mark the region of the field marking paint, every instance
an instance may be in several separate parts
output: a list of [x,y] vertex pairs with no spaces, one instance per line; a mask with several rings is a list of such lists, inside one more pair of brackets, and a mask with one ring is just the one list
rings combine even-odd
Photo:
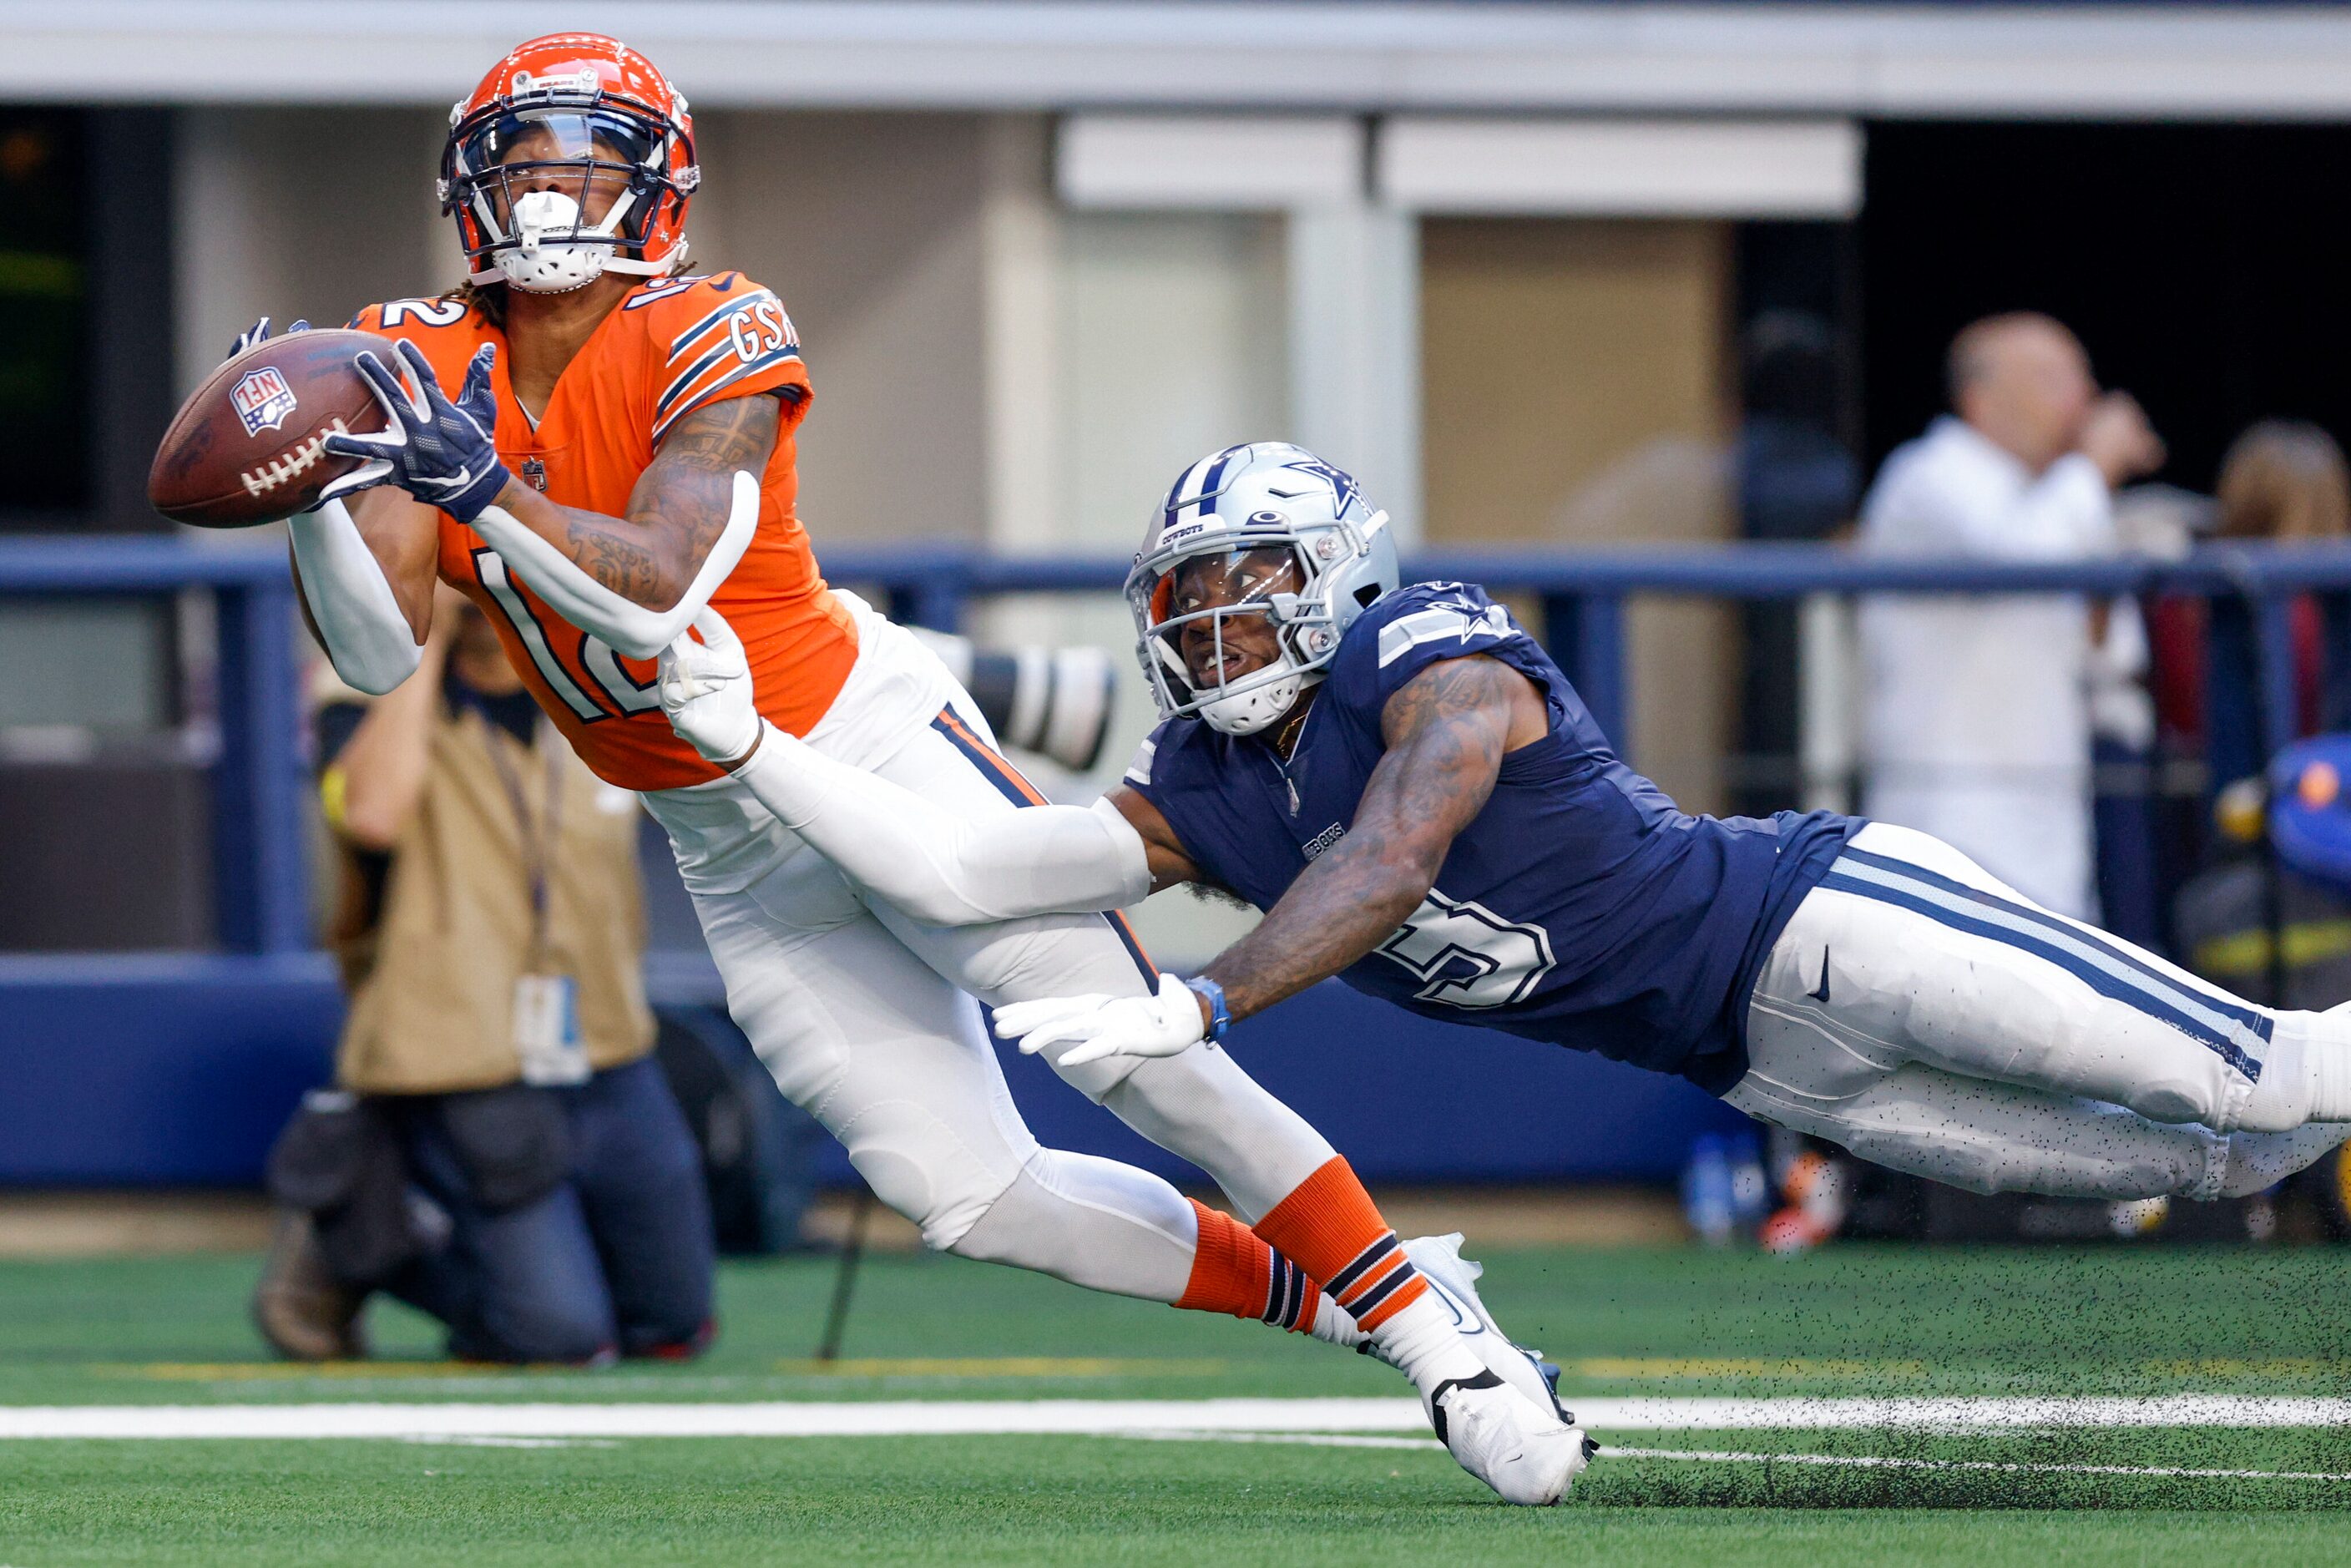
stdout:
[[[1933,1459],[1889,1457],[1641,1448],[1604,1444],[1598,1462],[1619,1458],[1708,1463],[1750,1463],[1935,1471],[1970,1471],[2011,1474],[2066,1474],[2168,1479],[2219,1479],[2351,1482],[2351,1473],[2279,1471],[2199,1468]],[[1297,1433],[1254,1433],[1168,1430],[1138,1430],[1108,1435],[1142,1440],[1275,1444],[1345,1448],[1444,1449],[1437,1439]]]
[[1158,1428],[1137,1428],[1102,1434],[1107,1437],[1135,1440],[1183,1442],[1194,1441],[1246,1444],[1271,1444],[1345,1448],[1445,1450],[1445,1444],[1436,1438],[1292,1432],[1236,1432]]
[[[251,1405],[0,1406],[0,1439],[282,1438],[777,1437],[1106,1434],[1161,1431],[1270,1433],[1402,1433],[1425,1429],[1416,1399],[1371,1398],[673,1403],[430,1402]],[[2044,1427],[2351,1427],[2351,1398],[2173,1394],[2153,1396],[1852,1398],[1603,1398],[1574,1401],[1580,1422],[1589,1430],[1891,1429],[1954,1432]]]
[[617,1440],[598,1438],[559,1438],[479,1436],[413,1435],[395,1439],[412,1445],[537,1449],[588,1448],[611,1449],[621,1447]]
[[[574,1368],[528,1366],[486,1370],[481,1364],[452,1361],[352,1361],[306,1363],[258,1362],[198,1363],[98,1363],[88,1367],[96,1375],[182,1383],[393,1381],[438,1386],[491,1388],[576,1375]],[[1003,1357],[781,1359],[773,1364],[773,1372],[788,1376],[842,1380],[890,1378],[986,1379],[1039,1379],[1129,1376],[1205,1376],[1223,1375],[1229,1364],[1217,1357],[1156,1358],[1007,1356]],[[644,1376],[628,1380],[630,1385],[678,1390],[690,1386],[742,1385],[763,1380],[743,1375],[716,1376]],[[597,1387],[612,1387],[622,1380],[599,1375],[593,1381]]]
[[872,1378],[1045,1379],[1124,1376],[1201,1376],[1223,1375],[1228,1364],[1217,1358],[1130,1358],[1075,1356],[1008,1356],[1001,1357],[785,1359],[773,1363],[775,1372],[791,1375],[840,1379]]
[[481,1437],[568,1437],[912,1436],[916,1435],[1097,1435],[1130,1429],[1399,1431],[1424,1425],[1417,1400],[1406,1397],[1295,1399],[791,1402],[724,1403],[436,1403],[46,1406],[0,1406],[0,1438],[222,1438],[276,1439]]
[[2351,1481],[2351,1473],[2279,1471],[2195,1468],[1933,1459],[1869,1456],[1752,1453],[1728,1451],[1651,1449],[1604,1446],[1601,1455],[1691,1462],[1776,1463],[1807,1466],[2036,1474],[2071,1474],[2124,1477],[2301,1480],[2339,1482]]
[[1572,1398],[1581,1424],[1593,1430],[1748,1429],[1898,1429],[1959,1431],[2029,1427],[2328,1427],[2351,1426],[2351,1398],[2199,1394],[2154,1396],[1837,1397],[1688,1397]]
[[1934,1370],[1928,1361],[1794,1357],[1586,1357],[1569,1364],[1568,1370],[1580,1376],[1601,1380],[1766,1378],[1770,1379],[1924,1380]]

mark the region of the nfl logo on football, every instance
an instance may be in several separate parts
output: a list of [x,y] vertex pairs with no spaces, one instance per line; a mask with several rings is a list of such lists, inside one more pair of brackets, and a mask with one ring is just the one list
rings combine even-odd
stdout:
[[264,429],[277,430],[296,410],[298,401],[277,368],[266,366],[243,376],[231,390],[231,400],[248,435],[258,435]]

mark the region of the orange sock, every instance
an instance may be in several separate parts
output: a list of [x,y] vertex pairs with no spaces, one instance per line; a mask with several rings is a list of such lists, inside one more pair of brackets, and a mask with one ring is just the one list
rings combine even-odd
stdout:
[[1297,1333],[1311,1333],[1315,1323],[1322,1289],[1292,1261],[1266,1244],[1255,1232],[1226,1215],[1192,1200],[1198,1224],[1198,1241],[1192,1270],[1183,1295],[1172,1304],[1180,1309],[1223,1312],[1241,1318],[1257,1319]]
[[1428,1286],[1403,1253],[1401,1244],[1343,1157],[1334,1155],[1257,1223],[1255,1232],[1280,1255],[1297,1259],[1354,1318],[1365,1333],[1374,1332],[1396,1312],[1425,1295]]

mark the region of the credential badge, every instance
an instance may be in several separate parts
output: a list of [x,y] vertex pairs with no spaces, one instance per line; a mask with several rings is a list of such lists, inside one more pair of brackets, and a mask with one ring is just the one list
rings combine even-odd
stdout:
[[297,409],[298,402],[279,370],[273,366],[265,366],[245,374],[231,389],[230,398],[248,436],[257,436],[264,429],[276,430],[281,428]]

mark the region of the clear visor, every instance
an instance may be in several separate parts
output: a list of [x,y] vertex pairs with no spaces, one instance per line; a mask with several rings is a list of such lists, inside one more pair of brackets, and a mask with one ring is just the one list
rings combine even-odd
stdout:
[[559,110],[504,116],[484,128],[469,140],[466,162],[477,172],[470,181],[499,229],[511,229],[515,202],[535,192],[563,194],[578,205],[581,229],[599,228],[638,178],[652,150],[650,139],[630,120],[618,115]]
[[1302,592],[1306,580],[1293,549],[1285,544],[1190,557],[1175,563],[1151,588],[1150,634],[1166,667],[1196,693],[1214,692],[1280,662],[1282,651],[1270,601],[1275,595]]
[[573,161],[592,159],[633,166],[643,164],[653,152],[653,141],[645,129],[630,117],[610,111],[551,109],[500,116],[475,134],[476,163],[483,168],[519,161]]

